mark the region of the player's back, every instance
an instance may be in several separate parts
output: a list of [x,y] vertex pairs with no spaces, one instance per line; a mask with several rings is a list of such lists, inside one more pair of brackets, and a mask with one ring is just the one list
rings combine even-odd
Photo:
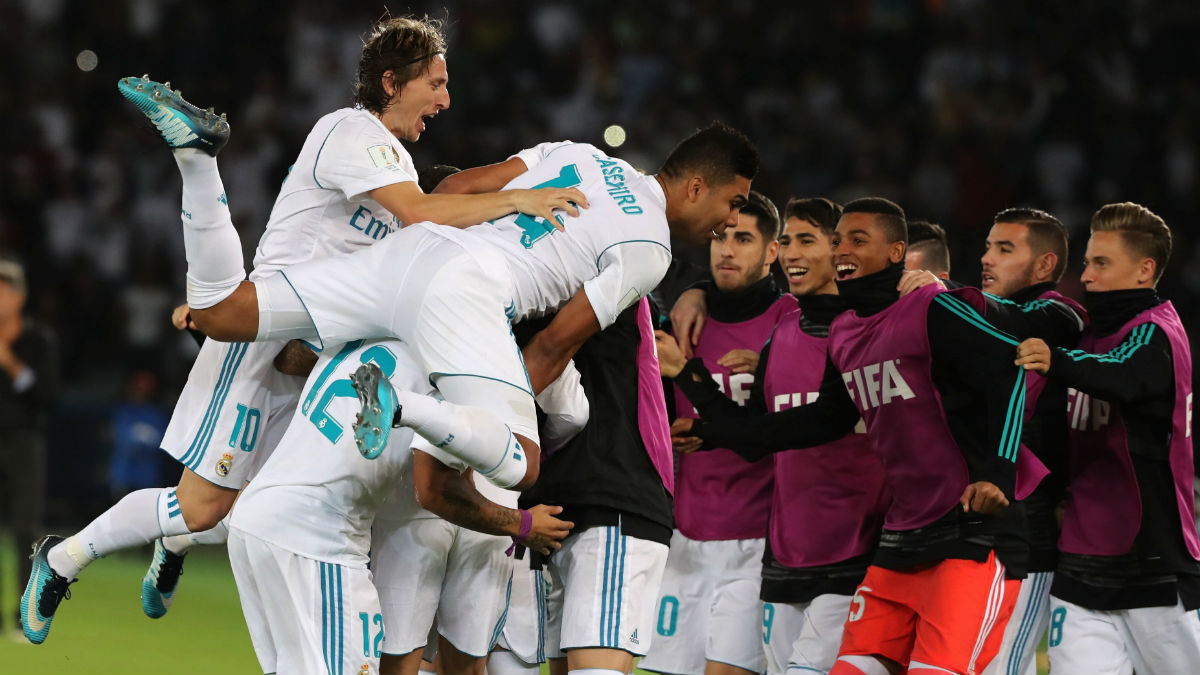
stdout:
[[364,109],[344,108],[325,115],[315,124],[283,183],[256,251],[251,279],[256,280],[285,267],[316,258],[359,250],[399,229],[401,223],[369,195],[370,191],[388,184],[417,180],[416,170],[407,151],[376,117]]
[[[641,265],[640,275],[646,279],[639,294],[648,293],[665,272],[670,260],[670,243],[663,190],[654,177],[643,175],[622,159],[610,157],[590,144],[572,143],[558,147],[533,168],[511,181],[504,189],[551,187],[576,187],[585,194],[591,205],[576,217],[563,216],[566,231],[560,232],[540,218],[516,214],[470,228],[467,233],[484,238],[503,253],[513,277],[517,319],[530,318],[558,309],[601,270],[623,256],[622,264]],[[622,304],[622,308],[638,298],[634,297]]]
[[323,352],[306,384],[296,412],[275,451],[240,497],[231,525],[282,548],[310,558],[354,566],[366,566],[371,527],[376,512],[391,493],[395,483],[411,473],[412,431],[406,428],[394,429],[384,452],[374,460],[365,459],[358,451],[350,424],[360,407],[349,376],[363,363],[374,362],[399,388],[425,393],[431,391],[423,372],[414,362],[402,342],[391,340],[366,342],[359,340]]

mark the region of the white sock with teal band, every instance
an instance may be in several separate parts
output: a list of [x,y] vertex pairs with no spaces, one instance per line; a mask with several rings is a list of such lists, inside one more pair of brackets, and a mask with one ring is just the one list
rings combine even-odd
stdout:
[[130,493],[75,535],[55,546],[47,554],[50,565],[57,573],[72,580],[90,563],[113,552],[152,542],[161,537],[188,533],[173,487],[144,489]]
[[207,308],[217,304],[234,292],[245,276],[242,248],[238,234],[232,222],[224,189],[217,166],[216,158],[196,149],[180,149],[173,152],[183,180],[181,219],[183,223],[185,250],[188,263],[187,280],[187,298],[190,306],[199,309]]
[[396,397],[402,408],[401,424],[410,428],[441,450],[460,459],[500,487],[510,487],[520,482],[525,476],[527,464],[523,448],[508,427],[494,415],[483,409],[441,401],[432,397],[405,391],[396,391]]

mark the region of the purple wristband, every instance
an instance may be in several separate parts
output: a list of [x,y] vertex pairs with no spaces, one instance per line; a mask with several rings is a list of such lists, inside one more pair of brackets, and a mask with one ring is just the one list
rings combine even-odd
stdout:
[[508,556],[512,556],[517,545],[525,545],[525,540],[532,531],[532,514],[526,510],[520,509],[519,512],[521,516],[521,523],[517,536],[511,537],[513,544],[504,552]]
[[532,530],[532,515],[530,511],[522,509],[520,510],[521,518],[521,523],[518,534],[515,539],[520,543],[523,543],[525,539],[529,536]]

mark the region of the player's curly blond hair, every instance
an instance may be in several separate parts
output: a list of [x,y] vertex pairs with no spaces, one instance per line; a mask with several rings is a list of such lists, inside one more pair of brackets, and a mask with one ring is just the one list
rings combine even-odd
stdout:
[[383,86],[383,76],[391,70],[391,82],[397,90],[407,82],[425,74],[430,67],[434,56],[445,53],[446,43],[442,21],[430,18],[397,17],[383,19],[373,27],[365,38],[354,89],[354,103],[374,113],[382,113],[389,105],[390,99]]

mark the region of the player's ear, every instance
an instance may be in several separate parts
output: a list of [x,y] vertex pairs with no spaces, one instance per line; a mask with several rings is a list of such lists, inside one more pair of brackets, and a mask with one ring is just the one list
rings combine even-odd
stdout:
[[889,244],[889,260],[893,263],[899,263],[905,260],[907,245],[902,241],[896,241]]
[[384,72],[381,76],[381,85],[386,95],[390,98],[396,94],[397,88],[395,81],[395,72],[389,69]]
[[698,201],[707,189],[707,184],[703,177],[698,175],[690,178],[687,183],[686,194],[689,202],[694,202]]
[[779,242],[775,240],[768,243],[766,249],[766,257],[765,262],[768,266],[774,263],[778,259],[779,246]]

